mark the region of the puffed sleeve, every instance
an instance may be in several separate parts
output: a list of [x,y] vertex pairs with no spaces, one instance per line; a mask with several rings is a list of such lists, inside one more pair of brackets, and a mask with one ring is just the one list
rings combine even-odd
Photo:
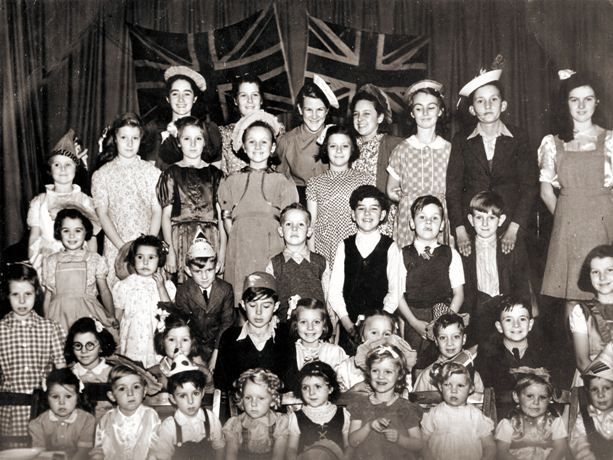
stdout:
[[95,278],[106,278],[108,274],[109,268],[108,270],[108,265],[105,258],[95,253],[93,260],[95,264]]
[[482,438],[486,436],[491,435],[494,429],[494,422],[488,417],[483,414],[480,409],[476,408],[475,406],[469,405],[469,407],[473,415],[472,419],[475,420],[476,435],[480,438]]
[[495,439],[510,444],[512,440],[513,436],[513,428],[510,420],[505,418],[501,420],[496,428],[495,433]]
[[556,188],[560,187],[556,171],[555,160],[557,151],[553,135],[548,135],[544,137],[538,150],[538,162],[540,170],[540,174],[539,181],[549,183]]
[[277,439],[282,437],[286,437],[289,433],[289,417],[285,414],[277,414],[276,413],[277,417],[273,434],[273,438]]
[[569,317],[569,324],[570,330],[572,334],[579,334],[588,335],[588,326],[586,317],[580,305],[576,304],[573,308]]
[[206,409],[209,420],[210,434],[211,445],[213,449],[217,450],[225,447],[225,442],[221,424],[219,419],[211,410]]
[[157,192],[157,185],[161,174],[161,170],[155,166],[150,163],[143,161],[150,170],[147,177],[147,192],[149,199],[149,205],[158,205]]
[[124,285],[126,284],[122,281],[118,281],[112,288],[112,294],[114,306],[116,310],[125,310],[126,307],[125,302],[125,290]]
[[403,170],[403,159],[406,158],[405,148],[402,143],[394,148],[390,157],[389,164],[387,168],[387,172],[395,179],[399,181],[401,180],[401,174]]
[[162,207],[165,207],[173,204],[174,200],[174,194],[175,182],[173,177],[171,173],[172,167],[169,167],[166,171],[162,172],[159,178],[157,185],[157,197],[159,202]]
[[423,413],[423,409],[419,405],[403,400],[403,405],[399,409],[399,417],[405,429],[410,429],[417,426],[418,427],[422,418]]
[[41,283],[45,289],[52,293],[56,292],[55,291],[55,272],[57,260],[57,253],[51,255],[44,259],[43,266]]
[[436,426],[434,418],[435,411],[434,408],[425,413],[421,421],[421,429],[422,435],[425,440],[429,439],[435,430]]
[[292,179],[285,179],[283,182],[283,186],[280,191],[280,208],[282,209],[289,205],[293,203],[298,202],[299,198],[296,186]]
[[289,434],[295,436],[299,436],[301,433],[295,413],[291,412],[293,413],[288,414],[288,426]]
[[605,171],[604,187],[613,187],[613,131],[607,131],[604,144],[605,150]]
[[91,191],[94,203],[94,205],[97,209],[101,207],[108,207],[109,203],[109,197],[108,193],[107,186],[104,179],[105,178],[104,174],[107,168],[104,168],[109,164],[107,164],[93,174],[91,182]]
[[40,208],[46,194],[40,194],[31,200],[27,215],[27,224],[29,228],[36,227],[40,227]]
[[242,442],[242,426],[240,416],[234,416],[229,419],[225,424],[222,429],[226,442],[232,442],[236,443],[240,445]]

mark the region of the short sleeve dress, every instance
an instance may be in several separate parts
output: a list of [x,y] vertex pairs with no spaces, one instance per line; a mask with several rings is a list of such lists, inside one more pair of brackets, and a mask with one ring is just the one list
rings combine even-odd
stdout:
[[275,441],[280,438],[287,437],[289,433],[289,423],[287,415],[274,412],[271,410],[267,415],[258,419],[252,419],[245,413],[230,418],[223,427],[223,432],[227,443],[234,442],[240,445],[238,459],[249,458],[269,458],[274,446]]
[[81,409],[77,408],[67,420],[59,420],[50,409],[46,411],[35,419],[30,422],[29,427],[29,431],[32,438],[32,447],[43,447],[49,451],[60,450],[65,452],[68,458],[72,458],[78,448],[92,448],[94,443],[95,419],[93,415]]

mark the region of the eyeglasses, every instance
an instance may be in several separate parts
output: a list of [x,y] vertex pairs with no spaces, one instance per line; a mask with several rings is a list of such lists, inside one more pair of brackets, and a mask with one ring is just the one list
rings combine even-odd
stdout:
[[84,344],[78,342],[74,342],[76,343],[73,343],[73,350],[77,351],[81,351],[84,349],[88,351],[92,351],[93,350],[99,346],[99,343],[88,342]]

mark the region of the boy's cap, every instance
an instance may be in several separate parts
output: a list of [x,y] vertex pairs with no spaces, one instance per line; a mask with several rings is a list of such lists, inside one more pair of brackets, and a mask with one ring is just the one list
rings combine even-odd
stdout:
[[243,292],[250,288],[265,288],[270,289],[276,292],[277,290],[277,284],[276,280],[274,276],[268,273],[264,272],[255,272],[245,277],[243,288]]
[[613,343],[607,343],[607,344],[597,357],[592,362],[584,372],[585,376],[599,377],[613,382]]
[[480,87],[492,82],[499,80],[503,69],[498,69],[496,70],[486,71],[482,71],[482,73],[470,81],[462,87],[459,93],[460,96],[467,97]]
[[418,91],[424,89],[429,88],[439,92],[442,92],[443,84],[437,81],[429,79],[425,79],[417,82],[410,86],[405,93],[404,97],[404,101],[407,102],[412,95]]
[[193,81],[200,90],[204,92],[207,88],[205,79],[201,74],[188,67],[184,66],[172,66],[165,70],[164,76],[164,80],[167,81],[171,78],[177,75],[180,75],[188,77]]
[[337,98],[332,90],[328,84],[324,80],[321,76],[315,74],[313,77],[313,83],[323,92],[327,99],[331,107],[338,109],[339,107],[339,103]]
[[196,235],[187,253],[187,258],[192,260],[198,258],[206,258],[215,257],[216,253],[214,249],[210,243],[206,238],[201,228],[198,228]]
[[192,363],[181,351],[175,349],[175,354],[172,362],[166,372],[162,371],[168,377],[172,376],[179,373],[189,371],[200,370],[197,366]]

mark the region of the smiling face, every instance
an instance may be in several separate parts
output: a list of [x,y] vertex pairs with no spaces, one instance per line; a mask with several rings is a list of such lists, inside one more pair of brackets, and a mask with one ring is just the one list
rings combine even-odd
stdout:
[[9,281],[8,286],[9,291],[8,296],[12,311],[13,311],[18,319],[26,319],[34,307],[36,299],[36,293],[35,288],[29,281]]
[[189,125],[182,129],[179,135],[179,144],[185,160],[198,162],[200,160],[202,152],[206,144],[203,130],[199,126]]
[[349,167],[349,163],[352,152],[352,143],[350,137],[344,134],[333,134],[328,138],[327,145],[327,149],[329,160],[330,170],[337,171],[347,170]]
[[371,365],[369,373],[370,377],[370,384],[375,393],[379,395],[393,393],[395,389],[395,387],[400,375],[400,371],[397,363],[392,358],[382,358],[374,361]]
[[519,394],[513,391],[513,399],[520,407],[522,412],[526,415],[533,418],[539,417],[545,413],[551,400],[551,396],[546,385],[539,383],[534,383],[521,390]]
[[274,151],[276,146],[273,141],[272,136],[270,131],[264,127],[260,126],[255,126],[250,128],[246,131],[243,146],[246,154],[250,161],[250,167],[256,169],[265,169],[268,165],[268,159]]
[[355,210],[352,210],[352,217],[361,233],[371,233],[377,230],[380,223],[385,219],[386,213],[382,208],[378,200],[374,198],[368,197],[359,201],[356,206]]
[[302,341],[308,344],[316,343],[322,337],[324,326],[324,319],[321,311],[298,307],[299,310],[296,316],[297,333]]
[[56,186],[69,185],[73,182],[76,172],[76,163],[70,158],[64,155],[54,155],[49,162],[51,176]]
[[506,101],[503,101],[499,90],[495,85],[487,84],[475,90],[473,97],[472,105],[469,108],[470,114],[478,118],[479,123],[486,124],[494,123],[498,121],[502,113],[506,110],[507,106]]
[[435,340],[440,354],[447,359],[451,359],[461,352],[466,341],[466,337],[463,331],[461,331],[458,324],[452,324],[444,328],[440,328],[436,335]]
[[47,397],[50,409],[58,418],[62,420],[68,418],[73,413],[76,408],[78,400],[78,395],[76,389],[71,385],[61,385],[56,383],[51,385],[48,391]]
[[613,407],[613,382],[603,378],[597,377],[591,379],[588,389],[589,391],[589,398],[593,406],[600,411],[607,411]]
[[274,301],[274,299],[270,297],[266,297],[264,298],[247,302],[241,302],[246,314],[247,320],[251,327],[258,329],[261,329],[268,326],[276,310],[278,309],[279,303]]
[[377,133],[380,124],[383,122],[384,114],[378,114],[374,104],[372,101],[363,99],[358,101],[355,105],[353,113],[353,124],[354,128],[361,137],[362,139],[367,140],[373,138]]
[[320,98],[304,97],[302,106],[298,106],[299,113],[302,115],[304,123],[310,132],[317,132],[324,125],[328,113],[328,109],[325,104]]
[[391,319],[385,316],[371,316],[365,320],[362,332],[362,341],[375,340],[384,337],[390,337],[393,333],[393,325]]
[[247,381],[244,385],[243,392],[243,396],[242,400],[245,413],[252,419],[257,419],[265,416],[271,408],[273,397],[266,385]]
[[139,245],[134,256],[134,263],[136,272],[142,276],[152,276],[158,268],[159,258],[157,247],[151,246]]
[[171,107],[173,114],[173,120],[190,115],[194,104],[197,99],[194,93],[192,85],[189,81],[181,79],[176,79],[173,83],[168,96],[167,99]]
[[439,117],[442,115],[442,111],[440,107],[438,98],[434,95],[423,92],[419,92],[413,96],[411,115],[414,118],[418,128],[425,129],[429,129],[435,127]]
[[497,230],[504,222],[507,217],[503,214],[499,216],[494,215],[491,211],[487,213],[475,209],[467,216],[470,223],[474,228],[477,235],[484,239],[488,239],[495,235],[496,235]]
[[511,345],[516,344],[518,345],[526,341],[529,333],[533,326],[534,320],[530,318],[530,314],[526,307],[520,304],[513,306],[509,311],[503,311],[500,315],[500,320],[496,321],[495,325],[498,331],[503,334],[504,340]]
[[110,400],[117,403],[119,409],[124,415],[129,416],[135,413],[142,403],[145,395],[145,386],[141,378],[138,375],[130,374],[120,378],[113,383],[111,391],[106,393]]
[[569,112],[574,122],[579,123],[583,123],[591,121],[591,119],[596,109],[598,102],[593,87],[585,85],[573,89],[569,92],[568,99],[568,104]]
[[60,229],[60,236],[62,244],[67,251],[76,251],[81,249],[85,241],[86,233],[85,227],[80,219],[67,217],[63,219]]
[[91,332],[76,333],[73,342],[73,351],[78,362],[86,369],[92,369],[100,363],[100,344],[95,334]]
[[136,157],[139,149],[142,137],[142,133],[140,128],[133,126],[122,126],[116,131],[115,139],[118,155],[123,158],[128,159]]
[[241,115],[244,116],[261,109],[262,103],[262,96],[260,92],[260,89],[257,83],[248,82],[244,82],[240,84],[236,97],[235,102]]
[[196,388],[192,382],[186,382],[184,385],[178,386],[170,397],[171,401],[176,405],[178,410],[185,415],[191,417],[195,416],[201,407],[204,394],[203,389]]
[[441,391],[443,400],[450,406],[461,406],[465,404],[472,390],[472,386],[466,375],[458,373],[456,374],[451,374],[446,381],[439,385],[439,390]]
[[417,236],[422,242],[433,243],[437,241],[438,235],[443,226],[443,221],[442,210],[435,204],[429,204],[417,211],[415,216],[411,220]]
[[590,263],[590,278],[592,285],[599,296],[607,296],[613,294],[613,257],[604,257],[602,258],[593,258]]
[[301,392],[303,401],[310,407],[319,407],[325,405],[333,391],[333,388],[327,383],[323,377],[319,376],[308,376],[303,378],[301,385]]
[[175,327],[168,331],[163,340],[163,344],[165,355],[170,359],[174,358],[177,349],[185,356],[190,356],[191,352],[192,341],[191,332],[188,326],[183,326],[181,327]]

